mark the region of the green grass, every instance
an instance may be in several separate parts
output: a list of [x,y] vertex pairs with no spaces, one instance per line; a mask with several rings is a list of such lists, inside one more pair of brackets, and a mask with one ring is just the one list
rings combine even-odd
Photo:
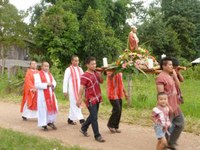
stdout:
[[0,128],[0,150],[82,150],[80,147],[76,146],[73,147],[69,146],[68,147],[61,144],[61,142],[53,140],[49,140],[45,139],[35,136],[26,135],[22,133],[14,131],[7,129]]

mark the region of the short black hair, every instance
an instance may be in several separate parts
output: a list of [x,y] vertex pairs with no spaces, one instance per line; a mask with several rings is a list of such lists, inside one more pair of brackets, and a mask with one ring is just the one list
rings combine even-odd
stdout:
[[75,58],[79,56],[75,55],[72,55],[71,57],[71,61]]
[[37,62],[33,60],[31,60],[29,64],[30,66],[32,63],[33,62]]
[[168,95],[164,92],[159,92],[157,95],[157,99],[158,101],[158,97],[161,95]]
[[172,58],[170,57],[166,57],[162,59],[161,58],[160,65],[161,70],[163,70],[163,65],[167,65],[168,60],[169,61],[172,61]]
[[175,67],[179,66],[179,62],[178,59],[174,58],[172,58],[172,62],[174,67]]
[[96,58],[94,57],[90,56],[86,58],[85,63],[86,64],[88,64],[92,61],[96,61]]

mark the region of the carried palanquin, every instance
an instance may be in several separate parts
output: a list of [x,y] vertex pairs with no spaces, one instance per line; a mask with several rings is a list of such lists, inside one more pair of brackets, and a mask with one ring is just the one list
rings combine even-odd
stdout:
[[160,68],[158,63],[154,57],[150,55],[149,51],[140,47],[136,50],[135,49],[132,53],[131,51],[127,49],[123,51],[123,52],[118,58],[116,61],[110,64],[106,67],[104,65],[104,70],[111,70],[116,72],[138,72],[138,70],[144,73],[153,73]]
[[[156,61],[155,57],[151,56],[149,51],[143,48],[139,47],[138,48],[138,49],[133,51],[133,52],[127,49],[123,51],[121,55],[119,55],[118,59],[114,62],[108,65],[109,66],[105,66],[102,68],[97,68],[97,70],[102,71],[115,71],[116,73],[119,72],[126,72],[131,73],[140,71],[141,72],[144,74],[148,73],[149,74],[157,74],[161,72],[159,63]],[[186,70],[186,67],[179,66],[179,69]]]

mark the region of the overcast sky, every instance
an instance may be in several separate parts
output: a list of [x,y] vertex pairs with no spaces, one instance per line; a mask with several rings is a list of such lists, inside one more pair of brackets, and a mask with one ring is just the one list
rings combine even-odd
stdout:
[[[10,0],[10,3],[14,5],[18,10],[27,10],[30,6],[34,6],[35,4],[40,3],[41,0]],[[132,0],[136,2],[139,1],[143,1],[146,7],[147,6],[154,0]],[[27,17],[26,19],[25,17],[25,22],[28,23],[29,23],[29,17]],[[131,22],[130,26],[132,24]]]
[[[26,10],[27,9],[31,6],[35,5],[35,4],[40,2],[42,0],[10,0],[10,3],[16,6],[18,10]],[[135,1],[142,1],[147,5],[153,0],[132,0]]]
[[35,4],[40,2],[40,0],[9,0],[11,4],[12,4],[19,10],[25,10],[29,8],[31,6],[35,5]]

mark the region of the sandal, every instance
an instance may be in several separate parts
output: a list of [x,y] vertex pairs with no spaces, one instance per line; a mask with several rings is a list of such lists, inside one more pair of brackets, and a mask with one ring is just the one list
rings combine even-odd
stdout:
[[117,129],[115,129],[116,134],[117,133],[121,133],[121,130]]
[[51,127],[52,129],[56,130],[58,128],[53,124],[55,123],[48,123],[47,125]]
[[108,130],[109,129],[111,133],[115,133],[117,131],[115,129],[108,126]]
[[89,137],[88,133],[86,132],[88,131],[83,131],[81,128],[80,131],[85,137]]
[[97,141],[100,142],[105,142],[105,140],[100,136],[94,139]]

